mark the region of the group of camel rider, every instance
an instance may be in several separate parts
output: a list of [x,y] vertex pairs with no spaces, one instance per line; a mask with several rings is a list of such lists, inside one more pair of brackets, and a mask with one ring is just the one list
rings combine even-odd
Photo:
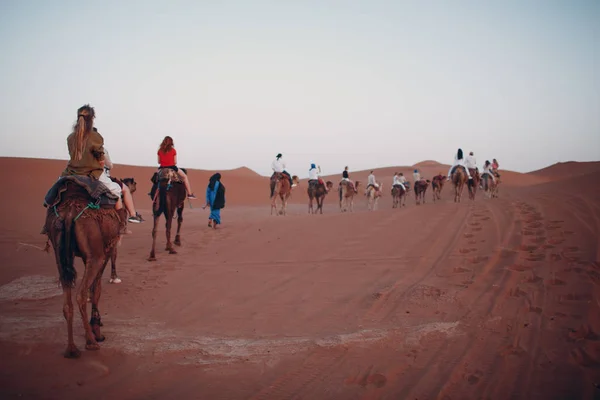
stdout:
[[[94,126],[95,114],[94,108],[88,105],[84,105],[77,110],[77,120],[73,127],[72,132],[67,138],[67,142],[70,159],[61,176],[75,175],[86,176],[99,181],[114,195],[118,198],[115,207],[118,210],[125,207],[129,215],[128,222],[137,223],[144,222],[141,216],[135,209],[131,193],[127,185],[118,183],[110,177],[110,170],[114,167],[107,151],[104,147],[104,140],[102,136]],[[196,198],[191,191],[189,181],[185,173],[177,167],[177,153],[173,145],[172,137],[166,136],[163,140],[157,153],[159,169],[168,168],[176,171],[185,185],[190,200]]]
[[[457,166],[462,166],[464,170],[465,170],[469,180],[473,179],[470,173],[470,170],[474,170],[479,173],[476,160],[472,150],[466,158],[463,155],[463,151],[459,148],[455,156],[454,161],[449,170],[447,176],[447,180],[450,181],[452,172]],[[498,170],[499,166],[498,161],[494,158],[491,163],[488,159],[484,164],[483,170],[481,175],[488,174],[494,182],[499,176]]]

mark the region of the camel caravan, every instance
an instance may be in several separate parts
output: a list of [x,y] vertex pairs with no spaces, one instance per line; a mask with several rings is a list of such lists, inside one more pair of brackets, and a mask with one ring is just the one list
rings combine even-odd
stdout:
[[[74,359],[82,355],[73,340],[73,326],[74,310],[72,296],[73,291],[84,328],[87,350],[96,350],[105,338],[101,331],[102,323],[99,303],[102,285],[101,279],[107,264],[111,262],[110,283],[122,283],[116,272],[117,251],[122,235],[128,233],[127,224],[145,222],[135,210],[132,196],[137,186],[134,178],[118,179],[110,176],[111,162],[104,145],[104,139],[94,126],[95,112],[88,104],[77,109],[77,119],[67,140],[70,159],[60,178],[54,183],[45,196],[46,218],[41,233],[47,236],[46,251],[52,246],[64,297],[63,314],[67,324],[67,347],[63,356]],[[166,135],[158,150],[158,171],[153,174],[151,191],[153,222],[151,251],[147,261],[155,261],[157,229],[160,217],[164,216],[166,223],[166,252],[176,254],[175,246],[181,246],[181,232],[185,200],[196,199],[185,169],[177,167],[177,155],[172,138]],[[469,197],[474,200],[478,186],[484,190],[486,198],[498,198],[499,173],[497,160],[487,161],[480,176],[473,159],[464,160],[460,148],[447,176],[439,174],[431,180],[422,179],[417,169],[413,173],[416,205],[425,203],[425,194],[431,183],[434,203],[440,200],[445,181],[451,181],[454,186],[454,202],[460,202],[464,186],[468,185]],[[272,164],[273,174],[270,179],[271,214],[286,216],[287,203],[294,187],[299,186],[299,177],[288,174],[282,155],[278,154]],[[322,213],[324,201],[334,186],[334,182],[322,180],[320,167],[311,164],[307,189],[309,214]],[[210,178],[205,207],[210,206],[209,227],[216,228],[221,223],[220,212],[225,203],[225,187],[220,183],[221,175],[217,173]],[[347,166],[338,185],[339,207],[341,212],[354,211],[354,198],[359,194],[360,181],[351,181]],[[391,191],[393,208],[404,208],[411,186],[402,173],[395,173]],[[379,200],[383,195],[383,184],[377,181],[372,170],[364,193],[367,200],[367,210],[377,210]],[[76,257],[81,258],[85,266],[80,286],[76,289],[77,272],[73,263]],[[177,219],[175,238],[171,243],[171,230],[175,212]],[[88,320],[88,302],[92,304]]]

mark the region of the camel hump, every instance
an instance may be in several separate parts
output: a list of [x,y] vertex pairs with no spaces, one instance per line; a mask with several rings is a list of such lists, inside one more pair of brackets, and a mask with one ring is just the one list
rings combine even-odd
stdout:
[[[98,180],[88,176],[76,175],[69,175],[60,178],[50,189],[45,196],[44,203],[44,207],[54,207],[63,201],[76,197],[92,203],[99,206],[109,206],[114,207],[118,200],[118,196],[114,195],[107,186]],[[82,197],[88,197],[85,199]]]

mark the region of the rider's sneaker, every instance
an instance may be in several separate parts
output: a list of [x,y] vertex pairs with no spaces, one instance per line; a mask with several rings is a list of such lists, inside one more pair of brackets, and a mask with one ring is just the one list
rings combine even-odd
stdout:
[[290,186],[292,187],[296,187],[297,185],[298,184],[294,183]]
[[197,198],[193,193],[191,194],[190,194],[187,196],[189,200],[190,199],[197,199]]
[[135,223],[139,223],[143,222],[143,220],[140,214],[138,213],[137,212],[135,216],[131,216],[128,218],[128,222]]

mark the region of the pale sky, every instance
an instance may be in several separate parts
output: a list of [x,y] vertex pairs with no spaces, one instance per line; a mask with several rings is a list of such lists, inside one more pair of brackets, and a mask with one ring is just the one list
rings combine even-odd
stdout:
[[600,0],[415,1],[284,1],[83,1],[1,0],[0,5],[0,155],[68,159],[66,139],[75,120],[77,107],[89,102],[97,111],[96,124],[115,163],[156,166],[156,151],[165,134],[174,137],[180,166],[203,169],[227,169],[246,166],[266,176],[276,153],[283,153],[290,172],[305,177],[311,160],[321,165],[325,174],[338,173],[348,164],[351,170],[410,164],[429,159],[451,164],[456,148],[475,152],[479,163],[496,156],[503,168],[525,172],[560,161],[600,160]]

